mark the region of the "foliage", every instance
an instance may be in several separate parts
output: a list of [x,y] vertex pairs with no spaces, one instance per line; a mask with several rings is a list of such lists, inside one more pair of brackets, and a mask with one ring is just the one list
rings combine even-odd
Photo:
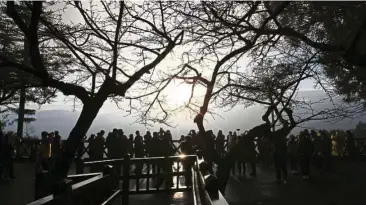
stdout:
[[[22,70],[13,66],[3,66],[0,70],[0,105],[5,106],[10,106],[19,102],[20,94],[20,88],[25,87],[26,88],[26,102],[34,102],[39,104],[50,103],[52,98],[57,96],[55,94],[55,89],[47,88],[40,86],[40,82],[37,78]],[[24,62],[25,64],[29,64],[27,55],[28,49],[25,50],[26,45],[25,44],[26,41],[22,32],[13,21],[13,20],[6,15],[5,1],[0,4],[0,24],[1,28],[5,28],[0,31],[0,54],[6,56],[16,62]],[[67,66],[71,64],[71,56],[60,47],[55,55],[44,54],[45,62],[48,65],[54,67],[54,61],[57,59],[59,65]],[[23,2],[18,5],[23,12],[18,13],[25,19],[29,19],[30,15],[29,9],[27,9],[27,3]],[[45,33],[41,33],[40,39],[49,38]],[[70,58],[66,60],[59,59],[58,56],[64,56]],[[55,14],[50,13],[50,18]]]
[[364,102],[365,96],[365,89],[366,75],[363,70],[366,66],[365,60],[365,33],[366,17],[364,13],[366,6],[363,2],[291,2],[288,6],[283,14],[278,20],[282,28],[286,28],[288,32],[282,32],[286,35],[290,36],[289,41],[291,41],[294,47],[304,46],[306,43],[321,52],[321,60],[324,69],[328,77],[332,79],[334,85],[337,89],[338,93],[343,95],[346,102],[355,102],[359,101]]

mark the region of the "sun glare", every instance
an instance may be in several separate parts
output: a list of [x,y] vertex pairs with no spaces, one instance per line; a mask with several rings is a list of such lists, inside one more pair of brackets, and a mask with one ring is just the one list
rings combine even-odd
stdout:
[[186,84],[173,84],[170,88],[167,93],[168,97],[168,103],[173,105],[174,106],[182,106],[188,103],[189,99],[191,95],[191,86]]

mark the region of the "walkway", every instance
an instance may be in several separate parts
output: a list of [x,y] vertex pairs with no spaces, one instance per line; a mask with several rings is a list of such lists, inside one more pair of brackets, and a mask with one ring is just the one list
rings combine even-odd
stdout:
[[[232,177],[229,182],[226,191],[226,198],[230,205],[362,205],[366,204],[366,195],[364,191],[366,188],[366,162],[359,163],[340,161],[335,164],[335,173],[328,175],[323,175],[319,173],[314,173],[314,178],[310,181],[306,182],[302,180],[300,176],[290,174],[288,185],[280,185],[276,183],[273,171],[262,171],[258,168],[258,175],[256,178],[246,177]],[[15,173],[17,178],[6,184],[2,182],[0,184],[0,205],[23,205],[33,201],[33,164],[28,162],[15,164]],[[150,204],[168,204],[191,205],[192,196],[188,193],[176,192],[178,193],[169,193],[138,195],[130,196],[131,204],[147,205]],[[145,180],[140,180],[140,188],[144,187]],[[137,185],[131,181],[131,188]],[[183,179],[180,180],[181,184]]]
[[309,181],[303,181],[299,175],[289,174],[288,185],[276,184],[274,173],[270,171],[265,172],[259,171],[257,178],[245,177],[232,177],[229,182],[226,191],[225,196],[230,205],[317,205],[362,205],[366,204],[366,195],[364,191],[366,188],[366,163],[352,163],[343,161],[339,161],[335,166],[335,171],[333,174],[325,175],[313,172],[313,179]]

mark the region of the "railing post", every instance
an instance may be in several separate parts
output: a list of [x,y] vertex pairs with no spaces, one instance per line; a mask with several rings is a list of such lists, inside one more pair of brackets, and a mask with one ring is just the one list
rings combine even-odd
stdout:
[[119,174],[117,177],[116,168],[111,165],[106,165],[103,170],[103,175],[110,175],[112,176],[114,180],[113,179],[113,183],[112,187],[113,187],[110,194],[112,193],[112,191],[119,188]]
[[128,205],[129,203],[129,182],[130,160],[130,156],[131,155],[127,154],[124,156],[123,165],[123,178],[122,195],[122,205]]

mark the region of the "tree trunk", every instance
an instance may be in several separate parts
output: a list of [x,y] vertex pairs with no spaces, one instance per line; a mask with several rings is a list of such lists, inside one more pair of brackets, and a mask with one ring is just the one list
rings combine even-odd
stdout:
[[195,122],[200,133],[205,133],[205,129],[203,123],[203,116],[197,116],[195,120]]
[[25,88],[23,85],[20,91],[20,98],[18,112],[17,132],[17,136],[18,138],[22,138],[23,137],[24,121],[25,103],[26,93]]
[[77,148],[89,129],[98,113],[104,102],[106,98],[101,100],[101,99],[92,98],[90,101],[84,104],[83,108],[76,124],[70,133],[68,138],[64,143],[61,156],[56,159],[54,169],[52,170],[52,174],[54,178],[54,181],[58,181],[58,180],[66,177],[68,173],[70,166],[74,159]]
[[[24,115],[25,110],[26,92],[24,78],[23,73],[21,72],[18,73],[20,81],[22,86],[20,92],[20,98],[18,112],[17,134],[18,139],[23,137]],[[23,63],[26,65],[30,64],[29,63],[29,59],[28,54],[29,48],[27,38],[24,38],[24,44]]]

